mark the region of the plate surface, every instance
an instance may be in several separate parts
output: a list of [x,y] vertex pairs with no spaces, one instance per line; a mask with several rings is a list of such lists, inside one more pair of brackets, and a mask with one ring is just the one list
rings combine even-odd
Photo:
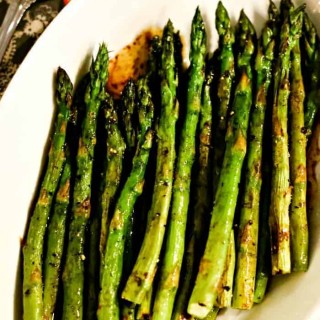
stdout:
[[[191,20],[195,9],[198,4],[207,23],[210,49],[217,45],[217,36],[214,26],[214,16],[217,0],[103,0],[73,0],[55,19],[37,42],[17,72],[0,103],[0,198],[1,208],[0,239],[0,274],[1,294],[0,301],[1,319],[21,319],[21,284],[15,280],[20,278],[20,241],[24,233],[29,207],[34,192],[42,162],[43,152],[50,126],[53,110],[53,75],[58,66],[64,67],[75,82],[88,66],[92,53],[101,41],[106,41],[112,57],[120,48],[132,41],[139,32],[148,27],[155,26],[163,27],[169,17],[188,43]],[[320,282],[320,237],[312,236],[320,233],[320,215],[318,210],[313,213],[311,224],[311,264],[307,273],[291,275],[273,282],[271,290],[262,304],[247,312],[232,310],[225,312],[219,319],[266,320],[272,319],[281,320],[320,320],[320,295],[318,289]],[[265,21],[269,0],[224,0],[225,5],[235,23],[242,7],[254,23],[258,32]],[[308,10],[314,22],[320,20],[320,6],[317,0],[307,0]]]

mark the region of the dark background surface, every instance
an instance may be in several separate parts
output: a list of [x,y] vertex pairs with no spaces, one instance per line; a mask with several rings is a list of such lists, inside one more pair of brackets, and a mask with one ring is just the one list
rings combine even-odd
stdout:
[[[63,0],[39,0],[26,11],[19,24],[9,44],[3,59],[0,63],[0,99],[20,64],[37,39],[62,8],[63,6]],[[2,23],[7,9],[12,0],[0,0],[0,23]]]

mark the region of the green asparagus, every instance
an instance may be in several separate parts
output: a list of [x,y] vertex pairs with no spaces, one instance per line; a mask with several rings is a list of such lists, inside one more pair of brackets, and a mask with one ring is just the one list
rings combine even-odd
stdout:
[[196,238],[193,232],[184,253],[183,264],[180,279],[179,287],[177,292],[177,296],[175,301],[171,319],[174,320],[178,320],[183,319],[188,316],[187,313],[187,304],[190,294],[192,288],[192,284],[194,279],[194,271],[196,263],[195,255],[196,251],[195,249],[196,245],[195,241]]
[[123,159],[126,145],[119,129],[118,116],[114,106],[114,102],[112,97],[108,95],[102,106],[102,109],[105,121],[104,125],[106,136],[106,152],[101,175],[100,181],[97,213],[93,217],[90,227],[90,244],[88,272],[89,273],[88,288],[89,294],[86,319],[96,319],[96,311],[98,304],[98,296],[103,269],[107,235],[110,221],[110,213],[114,209],[116,193],[119,188],[123,165]]
[[289,146],[290,156],[290,175],[292,187],[292,195],[289,216],[290,214],[290,228],[291,262],[293,271],[306,271],[308,267],[308,242],[309,242],[306,201],[307,184],[306,167],[306,136],[304,132],[304,101],[305,95],[303,79],[301,67],[301,62],[300,43],[297,41],[291,52],[291,88],[289,108],[290,132]]
[[[127,148],[124,156],[128,165],[124,166],[123,171],[123,176],[126,177],[130,174],[131,170],[131,164],[133,159],[137,144],[138,127],[137,114],[137,88],[136,83],[133,79],[129,79],[122,93],[121,98],[120,109],[122,114],[119,119],[119,123],[122,128],[125,141]],[[128,224],[126,232],[127,236],[125,242],[124,252],[123,257],[124,257],[123,268],[122,272],[124,273],[123,280],[131,270],[133,262],[133,240],[132,242],[133,234],[133,224],[134,216],[128,222]]]
[[47,252],[44,267],[44,292],[43,296],[44,306],[44,319],[52,319],[54,314],[60,278],[61,264],[62,255],[63,255],[66,225],[66,221],[69,207],[70,189],[71,171],[70,162],[67,160],[63,170],[61,178],[59,183],[59,187],[55,198],[54,209],[50,223],[48,227]]
[[178,107],[176,99],[177,79],[177,74],[175,69],[174,50],[174,29],[171,21],[169,21],[164,29],[162,39],[161,78],[161,106],[159,124],[156,132],[157,140],[157,158],[155,182],[151,208],[148,217],[149,221],[144,239],[133,270],[122,293],[122,298],[140,305],[146,293],[151,288],[156,271],[164,236],[165,228],[167,221],[168,213],[171,200],[173,172],[175,156],[175,126],[178,115]]
[[56,102],[57,108],[57,112],[55,120],[55,128],[51,138],[50,148],[48,156],[48,161],[45,173],[35,207],[33,211],[25,244],[23,248],[23,316],[25,320],[33,320],[42,319],[44,310],[43,301],[43,280],[42,259],[45,234],[53,198],[59,183],[60,176],[66,159],[65,148],[65,143],[67,126],[70,116],[70,110],[72,102],[72,84],[66,72],[60,67],[57,72]]
[[199,8],[197,9],[192,22],[191,32],[190,62],[188,85],[187,104],[186,117],[184,121],[180,138],[180,144],[176,163],[175,178],[173,186],[173,197],[167,236],[164,256],[160,271],[160,281],[156,292],[153,310],[153,319],[158,320],[171,319],[174,302],[179,283],[181,267],[183,258],[185,243],[185,234],[189,201],[190,190],[191,172],[195,156],[195,145],[196,141],[195,136],[200,112],[201,102],[201,95],[204,78],[204,74],[206,50],[206,35],[205,26]]
[[112,98],[109,98],[105,111],[106,124],[107,138],[106,142],[107,146],[107,150],[103,183],[100,202],[101,208],[101,222],[100,241],[99,248],[100,254],[101,272],[104,264],[107,235],[110,218],[109,214],[110,207],[114,201],[114,198],[120,182],[122,170],[124,153],[125,151],[126,145],[122,137],[118,124],[118,117],[113,105]]
[[290,70],[290,52],[299,40],[301,32],[303,13],[304,6],[292,11],[281,27],[279,55],[275,69],[273,97],[272,128],[273,159],[272,182],[269,222],[271,235],[271,242],[272,274],[282,273],[283,274],[291,272],[290,242],[289,210],[291,195],[291,191],[289,169],[288,131],[287,130],[288,101],[290,90],[289,74]]
[[217,112],[215,121],[216,127],[214,134],[213,145],[214,152],[213,163],[213,179],[214,183],[213,188],[213,193],[215,194],[217,187],[225,150],[225,137],[227,125],[227,119],[230,106],[230,102],[235,73],[233,48],[235,39],[234,37],[234,33],[228,13],[220,0],[216,10],[216,22],[215,22],[219,37],[219,52],[218,57],[220,64],[217,92],[218,100]]
[[[304,10],[305,4],[295,9],[291,0],[280,0],[280,13],[274,3],[270,0],[268,21],[262,30],[256,53],[256,35],[253,25],[242,10],[237,28],[233,30],[228,13],[220,0],[217,5],[215,25],[219,36],[219,45],[212,59],[206,60],[206,32],[199,8],[195,12],[191,27],[190,67],[184,71],[181,38],[169,19],[161,37],[155,36],[149,44],[150,48],[147,73],[137,81],[129,80],[118,103],[105,90],[108,73],[108,54],[106,46],[102,44],[85,80],[84,109],[78,108],[72,96],[72,84],[64,70],[58,69],[56,95],[57,110],[44,172],[34,203],[23,249],[23,318],[27,320],[72,319],[152,319],[157,320],[216,319],[219,309],[230,306],[239,309],[248,309],[263,299],[271,275],[307,270],[309,243],[307,212],[315,203],[307,203],[307,193],[314,191],[316,184],[314,166],[319,152],[313,145],[307,156],[307,139],[320,130],[314,124],[320,100],[320,41],[315,27]],[[62,268],[62,307],[57,301]],[[255,73],[251,70],[255,58]]]
[[255,48],[255,31],[253,26],[248,18],[242,10],[241,12],[238,33],[239,51],[238,58],[239,80],[236,89],[226,135],[226,149],[213,208],[209,234],[204,254],[201,260],[195,285],[188,304],[188,313],[201,319],[208,315],[217,299],[218,289],[225,266],[230,236],[233,224],[234,215],[239,189],[239,184],[241,176],[242,166],[246,152],[247,138],[247,130],[249,119],[249,114],[252,102],[252,76],[251,63]]
[[304,24],[303,41],[306,54],[305,57],[306,71],[307,73],[305,77],[307,84],[307,92],[305,103],[305,107],[304,111],[305,115],[305,130],[308,136],[310,136],[312,132],[314,120],[317,112],[319,108],[320,94],[320,81],[319,77],[320,69],[320,44],[318,35],[315,27],[308,16],[305,12],[304,19]]
[[257,259],[259,220],[260,200],[261,202],[260,194],[262,182],[261,170],[262,166],[262,154],[264,127],[267,104],[267,96],[272,76],[272,68],[274,56],[275,38],[272,27],[267,24],[262,31],[255,63],[255,69],[257,74],[256,87],[256,95],[249,126],[249,131],[250,139],[248,144],[247,167],[243,199],[240,215],[240,219],[238,235],[238,249],[233,302],[233,307],[240,309],[250,309],[253,305]]
[[209,231],[205,228],[210,218],[210,195],[211,191],[209,179],[210,179],[211,148],[212,110],[211,88],[214,76],[213,69],[213,65],[214,61],[208,61],[209,66],[206,75],[202,90],[202,96],[200,112],[198,140],[197,176],[195,186],[195,197],[193,211],[192,235],[190,239],[184,256],[183,269],[183,278],[180,282],[172,318],[177,320],[186,315],[186,309],[196,270],[198,264],[201,256],[200,249],[203,245],[205,241],[205,234]]
[[81,135],[79,141],[79,147],[77,155],[77,172],[75,182],[72,207],[72,219],[69,228],[68,246],[66,256],[66,261],[63,273],[63,288],[64,292],[63,313],[63,319],[70,320],[83,318],[83,298],[84,274],[84,262],[85,258],[84,251],[84,246],[86,226],[91,214],[91,183],[94,152],[96,141],[96,134],[97,116],[101,103],[105,97],[105,85],[108,74],[108,52],[106,47],[103,43],[99,49],[96,59],[92,63],[90,71],[90,81],[86,89],[85,98],[86,110],[86,114],[83,121]]
[[[93,315],[96,313],[97,301],[97,295],[96,290],[98,283],[98,273],[97,271],[99,267],[98,254],[97,239],[94,246],[92,243],[93,239],[98,238],[99,233],[94,231],[95,237],[92,236],[93,230],[95,224],[93,220],[90,224],[90,228],[88,234],[89,249],[86,252],[89,258],[85,260],[85,282],[84,286],[87,294],[87,298],[84,304],[84,318],[89,320],[94,319]],[[70,128],[74,129],[68,133],[69,140],[71,140],[69,144],[72,151],[70,156],[71,160],[72,173],[71,190],[73,197],[73,190],[77,165],[76,161],[79,144],[79,138],[81,134],[82,121],[83,121],[86,111],[85,98],[86,89],[90,80],[90,74],[88,71],[76,88],[74,98],[74,104],[73,113],[74,117],[72,121],[73,126]],[[97,128],[97,144],[95,148],[100,150],[102,142],[100,140],[101,131],[98,123]],[[99,170],[99,166],[95,160],[93,172],[93,178]],[[97,194],[96,189],[96,184],[93,180],[92,185],[94,185],[92,194]],[[96,203],[92,200],[94,208],[96,208]],[[59,318],[60,314],[54,316]],[[97,217],[94,213],[93,218]],[[93,209],[96,213],[97,210]]]
[[[224,155],[226,144],[225,139],[228,117],[228,113],[230,110],[230,101],[232,93],[235,74],[234,57],[234,41],[235,43],[234,33],[228,13],[220,0],[219,0],[216,11],[216,19],[215,23],[219,38],[219,49],[218,58],[220,61],[219,65],[220,69],[220,75],[218,80],[217,95],[217,104],[218,106],[214,111],[216,110],[214,119],[215,131],[213,137],[213,196],[215,195],[218,185],[219,178]],[[219,296],[225,294],[230,297],[232,296],[232,285],[229,291],[220,290],[218,300],[225,300]],[[230,270],[234,269],[234,267],[230,268],[226,263],[224,275],[229,275],[229,281],[230,279]],[[228,280],[227,278],[223,277],[220,287],[228,286],[228,284],[223,282]],[[227,250],[234,255],[236,254],[231,251],[233,247]]]
[[143,188],[145,171],[148,161],[153,138],[153,133],[151,127],[153,119],[153,105],[151,99],[151,95],[147,83],[147,78],[142,78],[137,85],[137,96],[139,102],[137,108],[139,119],[140,131],[137,136],[138,141],[137,148],[132,163],[132,170],[125,183],[117,202],[113,216],[110,222],[109,230],[106,245],[106,250],[104,268],[102,273],[101,288],[99,296],[98,319],[119,319],[119,290],[123,265],[125,245],[126,238],[128,237],[127,233],[135,203],[138,197],[142,192]]
[[[152,195],[154,183],[154,173],[156,169],[156,145],[154,142],[150,151],[149,159],[145,174],[148,179],[145,180],[144,188],[143,192],[137,201],[130,226],[131,230],[125,244],[124,263],[121,287],[122,289],[131,272],[140,249],[146,227],[148,224],[148,213],[151,206]],[[160,77],[159,73],[161,61],[162,48],[161,39],[158,35],[152,38],[147,61],[148,69],[145,75],[149,86],[154,107],[154,122],[157,123],[160,110]],[[128,303],[123,299],[120,308],[122,319],[126,319],[130,315],[134,316],[135,309],[137,309],[135,303]],[[146,296],[143,300],[146,304]]]
[[[270,233],[268,220],[269,218],[269,213],[271,190],[271,175],[272,153],[272,146],[270,136],[272,129],[272,109],[270,106],[270,92],[272,87],[270,83],[267,98],[267,107],[265,113],[264,131],[263,135],[262,160],[263,165],[261,169],[262,177],[262,182],[260,196],[261,196],[259,218],[259,236],[258,247],[257,266],[255,284],[254,303],[259,303],[263,300],[266,290],[269,278],[271,274],[271,266]],[[278,10],[274,3],[271,0],[268,11],[269,17],[267,24],[272,31],[275,40],[274,57],[276,54],[276,49],[278,48],[280,15]],[[259,60],[257,56],[256,63],[256,71],[259,65]]]

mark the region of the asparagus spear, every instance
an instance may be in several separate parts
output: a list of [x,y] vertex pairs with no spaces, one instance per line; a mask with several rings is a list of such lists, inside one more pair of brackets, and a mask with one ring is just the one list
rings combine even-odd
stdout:
[[308,16],[305,12],[304,17],[304,24],[303,41],[306,54],[306,65],[307,73],[305,78],[309,84],[307,88],[307,93],[305,103],[305,129],[308,137],[311,135],[314,121],[316,113],[319,108],[320,94],[320,84],[319,80],[320,66],[320,47],[319,38],[315,27]]
[[91,213],[91,181],[94,152],[96,141],[96,132],[97,116],[101,103],[105,97],[105,84],[107,79],[108,53],[106,46],[102,44],[99,49],[96,59],[92,63],[90,71],[90,81],[86,89],[85,97],[86,113],[83,123],[77,156],[77,171],[73,196],[72,211],[73,214],[69,229],[68,246],[67,248],[66,261],[63,273],[63,286],[64,292],[63,315],[63,319],[82,319],[83,315],[83,305],[84,263],[85,258],[84,251],[85,232],[87,223]]
[[43,319],[52,319],[54,314],[60,278],[61,261],[64,247],[64,243],[66,226],[66,221],[69,204],[71,171],[70,162],[67,160],[63,170],[55,200],[53,213],[48,229],[47,252],[44,267],[44,292],[43,296],[44,306],[44,314]]
[[305,7],[300,7],[289,14],[289,16],[285,21],[282,26],[280,34],[280,44],[279,55],[275,69],[275,74],[273,96],[272,129],[273,157],[272,183],[271,198],[269,222],[271,235],[272,261],[272,274],[282,273],[283,274],[291,272],[290,244],[289,208],[291,195],[291,190],[289,178],[289,159],[288,140],[287,123],[288,101],[290,90],[289,74],[290,70],[290,52],[299,40],[301,31],[303,13],[301,10]]
[[[69,139],[68,144],[70,151],[70,156],[72,172],[71,187],[71,195],[73,195],[74,184],[77,164],[76,160],[79,144],[79,138],[81,134],[82,121],[83,121],[86,111],[85,99],[86,89],[90,81],[90,74],[88,71],[85,76],[82,78],[75,90],[72,117],[72,122],[73,126],[70,126],[71,130],[67,133]],[[92,309],[94,308],[93,314],[96,314],[97,300],[95,292],[98,281],[97,273],[97,269],[94,270],[94,277],[91,276],[91,262],[97,260],[98,252],[98,245],[94,246],[95,250],[91,250],[92,245],[90,241],[89,247],[90,247],[89,254],[89,259],[86,259],[86,262],[89,262],[88,266],[86,270],[87,274],[85,274],[88,296],[84,305],[84,309],[86,313],[84,317],[89,320],[92,319]],[[61,313],[61,314],[55,313],[55,317],[61,318],[62,313],[62,303],[57,302],[59,306],[57,311]],[[64,301],[62,293],[60,301]],[[100,148],[100,144],[94,148]],[[92,241],[91,234],[89,240]],[[101,133],[97,132],[98,137]],[[92,223],[91,228],[94,223]]]
[[185,316],[187,312],[186,308],[193,282],[195,272],[201,256],[200,249],[203,245],[205,240],[205,235],[208,231],[205,227],[210,218],[210,195],[211,191],[209,180],[210,173],[211,145],[212,111],[211,88],[214,76],[213,69],[213,65],[214,61],[208,61],[209,66],[206,75],[202,90],[202,95],[199,124],[198,143],[197,176],[195,185],[195,201],[193,209],[193,225],[192,234],[187,246],[184,256],[183,269],[183,277],[180,283],[174,308],[172,319],[178,320]]
[[46,229],[53,198],[57,188],[66,157],[65,150],[65,143],[67,126],[70,116],[70,111],[72,100],[72,84],[66,72],[60,67],[57,72],[56,102],[57,106],[57,111],[54,131],[51,137],[51,142],[48,157],[48,161],[45,174],[41,183],[41,187],[34,210],[33,211],[25,244],[23,248],[23,272],[24,276],[23,281],[23,316],[25,320],[31,319],[33,320],[42,319],[43,315],[43,277],[42,264],[43,246]]
[[[270,95],[272,85],[270,83],[267,96],[264,126],[262,154],[262,182],[260,196],[259,231],[258,251],[256,277],[255,282],[254,303],[260,303],[264,297],[271,272],[270,232],[268,221],[269,217],[269,213],[271,190],[271,175],[272,153],[271,137],[270,134],[272,130],[272,122],[271,118],[272,114],[272,109],[269,105]],[[269,19],[266,24],[272,31],[275,42],[274,55],[275,57],[277,53],[278,44],[279,36],[278,38],[280,17],[278,10],[274,3],[271,0],[268,11]],[[259,66],[262,64],[258,53],[256,60],[256,70],[259,70]]]
[[[154,174],[156,166],[156,147],[154,144],[150,151],[148,166],[147,165],[145,175],[150,178],[146,180],[143,193],[138,200],[131,220],[130,227],[127,232],[128,236],[125,244],[124,263],[122,281],[126,281],[132,270],[135,260],[140,248],[146,226],[148,222],[148,211],[151,205],[151,203],[154,181]],[[159,71],[161,59],[161,41],[160,37],[156,36],[152,39],[149,52],[148,63],[148,70],[145,76],[149,86],[152,100],[154,104],[154,118],[158,119],[159,114],[160,94],[160,82]],[[122,319],[132,319],[135,315],[135,304],[122,301],[120,308]]]
[[[151,205],[156,167],[156,143],[153,143],[149,158],[150,158],[145,174],[148,178],[145,182],[144,192],[138,200],[135,211],[135,215],[133,221],[132,245],[133,249],[131,254],[132,258],[126,269],[126,278],[130,275],[134,263],[137,255],[138,255],[144,235],[146,227],[148,224],[148,213]],[[158,35],[152,38],[148,59],[148,70],[146,76],[148,79],[148,84],[151,92],[151,96],[154,106],[154,118],[155,127],[157,126],[159,118],[161,98],[160,97],[160,76],[159,71],[161,67],[161,56],[162,50],[161,39]]]
[[116,193],[119,188],[123,165],[123,159],[126,145],[119,129],[118,118],[117,112],[115,111],[113,98],[108,95],[102,106],[103,115],[105,120],[104,124],[106,136],[106,153],[101,175],[98,205],[97,212],[93,217],[90,227],[90,243],[88,273],[89,273],[88,288],[89,293],[87,310],[86,319],[95,319],[98,302],[98,296],[103,269],[106,243],[108,226],[110,221],[110,213],[114,206]]
[[[153,178],[146,180],[145,191],[139,199],[136,207],[135,212],[139,212],[138,216],[134,214],[131,225],[132,232],[126,244],[126,255],[125,253],[126,260],[124,266],[124,277],[127,278],[132,269],[135,257],[141,244],[142,238],[147,222],[146,216],[151,204],[152,190],[154,182],[153,175],[155,168],[156,149],[153,146],[150,152],[150,159],[145,176],[151,176]],[[161,39],[158,35],[152,38],[147,60],[148,68],[145,76],[147,80],[154,106],[154,118],[158,119],[159,114],[160,92],[160,80],[159,73],[161,58],[161,54],[162,50],[161,45]],[[136,129],[135,113],[133,110],[130,125],[128,127],[128,121],[124,119],[124,128],[126,132],[126,136],[130,136],[130,128]],[[127,94],[132,96],[121,100],[134,102],[136,87],[135,83],[131,81],[131,90],[127,90]],[[134,110],[134,106],[130,108]]]
[[106,243],[110,218],[109,213],[110,207],[114,201],[115,194],[119,186],[122,170],[123,162],[123,158],[126,146],[118,126],[118,117],[114,107],[112,98],[110,97],[106,106],[105,111],[106,124],[107,138],[106,142],[107,146],[107,150],[102,189],[100,202],[101,208],[101,228],[99,249],[100,253],[101,273],[103,269],[105,256]]
[[[216,20],[215,24],[219,37],[219,46],[220,74],[217,91],[218,104],[217,113],[215,117],[215,125],[216,129],[214,134],[213,145],[214,154],[213,161],[213,195],[215,195],[217,188],[226,145],[225,138],[228,118],[228,114],[230,107],[230,102],[235,74],[234,57],[233,47],[235,42],[234,33],[228,13],[220,0],[216,10]],[[232,275],[230,278],[230,271],[234,270],[234,266],[231,266],[227,263],[225,267],[225,272],[220,287],[230,287],[230,291],[220,290],[219,295],[232,296],[232,284],[227,284],[228,280],[234,279]],[[232,252],[235,246],[231,246],[228,250],[230,257],[234,256],[236,252]],[[222,296],[217,299],[227,302]],[[224,277],[227,275],[229,276],[228,278]]]
[[174,303],[174,307],[171,319],[174,320],[178,320],[188,318],[187,309],[187,303],[190,295],[190,291],[191,291],[194,278],[194,272],[196,261],[195,256],[196,248],[195,250],[196,245],[195,240],[196,242],[196,238],[193,232],[188,243],[188,245],[185,251],[184,256],[183,264],[179,286],[176,299]]
[[170,20],[164,28],[162,40],[161,83],[161,106],[159,123],[156,134],[158,139],[156,172],[154,189],[151,208],[148,217],[149,221],[144,239],[139,254],[132,272],[122,293],[122,298],[137,304],[141,304],[146,292],[150,290],[156,271],[163,240],[171,198],[172,188],[173,170],[175,155],[175,126],[178,114],[178,106],[176,100],[177,76],[175,68],[174,51],[174,32],[172,23]]
[[261,170],[262,166],[262,152],[263,140],[265,117],[267,105],[267,95],[272,76],[272,67],[274,55],[275,39],[272,28],[267,24],[262,31],[255,63],[255,69],[257,73],[256,92],[254,107],[252,111],[249,127],[250,133],[250,140],[248,144],[247,167],[243,200],[240,215],[237,262],[235,277],[235,281],[234,294],[232,306],[239,309],[250,309],[253,305],[257,259],[260,200],[261,202],[260,194],[262,182]]
[[205,317],[212,309],[217,297],[219,286],[225,265],[236,204],[239,190],[238,187],[240,181],[242,166],[246,152],[247,136],[247,130],[249,118],[249,114],[252,102],[252,77],[251,62],[255,48],[255,31],[250,21],[243,11],[241,11],[238,34],[239,50],[238,58],[239,80],[236,89],[231,113],[231,117],[228,126],[226,136],[226,149],[213,208],[209,234],[204,253],[201,260],[195,286],[191,295],[188,306],[188,312],[192,315],[201,319]]
[[291,52],[291,87],[289,112],[290,126],[290,139],[289,143],[290,155],[290,175],[292,182],[292,196],[290,210],[290,224],[291,262],[293,271],[306,271],[308,267],[308,228],[306,204],[306,190],[307,186],[306,165],[306,136],[304,132],[304,101],[305,95],[301,65],[300,43],[297,41]]
[[159,285],[156,292],[153,310],[153,319],[171,319],[174,302],[179,283],[180,274],[184,251],[185,243],[185,234],[189,202],[191,172],[195,156],[195,137],[199,116],[201,104],[201,95],[204,78],[204,73],[206,49],[206,37],[205,26],[199,8],[197,9],[192,22],[191,33],[190,63],[188,85],[187,104],[186,117],[182,128],[180,144],[176,163],[175,178],[173,188],[173,196],[171,212],[166,242],[166,249],[164,255],[164,259],[160,271],[160,278]]
[[[123,135],[127,146],[126,151],[124,155],[127,163],[131,164],[133,159],[137,144],[138,127],[137,110],[136,104],[137,102],[137,88],[136,83],[133,79],[129,79],[125,87],[121,96],[120,109],[121,114],[119,123],[122,128]],[[125,247],[123,269],[123,273],[126,274],[130,272],[132,267],[133,253],[133,245],[132,241],[133,233],[133,224],[134,216],[129,221],[128,226],[127,235],[125,243]],[[123,169],[123,176],[125,177],[129,175],[131,170],[130,166],[126,165]],[[152,68],[156,67],[155,65],[151,65]],[[104,259],[100,261],[102,261],[102,265],[104,263]]]
[[144,178],[146,168],[152,143],[153,133],[151,128],[153,117],[153,105],[151,99],[151,95],[147,83],[147,78],[143,78],[137,83],[138,107],[140,131],[137,136],[138,140],[137,148],[132,163],[132,170],[122,190],[117,202],[113,216],[110,223],[106,247],[106,251],[104,267],[102,274],[101,289],[99,296],[98,319],[119,319],[119,303],[118,298],[119,288],[123,266],[124,252],[128,229],[136,200],[143,190]]
[[227,125],[227,117],[229,109],[232,87],[235,75],[233,47],[235,39],[234,38],[234,32],[231,26],[231,22],[227,11],[220,0],[216,10],[216,26],[219,36],[219,49],[220,73],[217,90],[218,101],[217,114],[217,122],[216,129],[214,133],[213,148],[214,146],[213,171],[213,179],[214,183],[213,188],[215,194],[217,187],[221,169],[225,148],[225,137]]

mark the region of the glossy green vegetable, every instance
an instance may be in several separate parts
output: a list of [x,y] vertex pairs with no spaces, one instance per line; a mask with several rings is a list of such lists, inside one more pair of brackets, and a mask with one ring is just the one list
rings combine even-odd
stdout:
[[177,75],[175,67],[174,34],[173,24],[169,21],[163,31],[162,42],[162,48],[161,69],[160,73],[161,79],[161,106],[159,123],[156,131],[157,141],[157,158],[154,189],[152,199],[152,203],[148,218],[149,222],[147,228],[139,254],[132,272],[122,293],[122,298],[137,304],[141,303],[146,293],[151,288],[156,271],[164,236],[171,199],[174,163],[175,159],[175,135],[176,131],[175,126],[178,115],[178,107],[176,99],[177,79]]
[[119,292],[124,259],[125,241],[129,235],[128,233],[135,203],[139,195],[141,195],[143,188],[145,171],[148,161],[153,138],[153,133],[151,127],[153,119],[153,104],[151,100],[151,95],[147,83],[147,78],[139,80],[137,87],[137,97],[139,102],[137,106],[140,130],[138,133],[138,142],[135,154],[132,163],[132,169],[126,181],[118,199],[109,227],[106,245],[104,266],[102,271],[101,288],[99,296],[98,319],[119,319],[120,315],[119,300]]
[[301,10],[304,7],[300,7],[290,14],[283,24],[280,33],[280,44],[279,55],[275,69],[273,97],[272,127],[273,161],[271,197],[269,221],[271,235],[272,261],[272,274],[285,274],[291,272],[289,209],[291,196],[288,138],[288,102],[290,91],[289,72],[290,74],[290,54],[292,49],[300,39],[303,14]]
[[199,9],[198,7],[193,18],[191,29],[191,37],[190,41],[191,45],[189,57],[190,61],[186,107],[186,116],[181,130],[179,150],[177,157],[174,182],[173,187],[173,196],[169,221],[164,255],[160,270],[160,278],[157,290],[155,296],[152,318],[155,320],[160,320],[171,319],[176,293],[178,288],[185,244],[185,236],[190,195],[191,172],[194,161],[196,149],[196,131],[200,114],[202,87],[204,79],[206,48],[206,35],[205,26]]
[[26,242],[23,248],[23,316],[25,320],[38,320],[42,319],[44,310],[43,301],[43,258],[42,260],[43,253],[45,233],[54,195],[57,189],[66,158],[65,146],[67,127],[70,116],[70,110],[72,102],[72,91],[73,87],[69,78],[65,71],[60,67],[57,72],[56,84],[56,101],[57,109],[56,118],[54,119],[55,127],[51,137],[50,149],[48,155],[48,161],[45,174],[41,183],[41,188],[32,215],[27,235]]
[[90,80],[85,93],[86,114],[83,121],[77,156],[77,171],[74,190],[72,208],[72,218],[69,228],[68,244],[65,265],[63,273],[63,288],[64,292],[63,313],[63,320],[83,319],[83,299],[84,277],[84,263],[85,257],[84,250],[85,234],[86,228],[91,212],[91,184],[94,154],[96,142],[96,135],[97,117],[101,103],[105,98],[105,85],[108,74],[108,52],[106,47],[103,43],[99,49],[96,59],[92,63],[90,71]]
[[233,220],[238,196],[242,166],[246,152],[247,140],[247,131],[252,100],[252,76],[251,63],[255,49],[255,31],[250,21],[242,10],[240,17],[238,31],[239,51],[238,56],[239,80],[237,85],[230,118],[226,135],[226,149],[213,208],[209,234],[204,254],[201,260],[195,285],[188,304],[188,312],[193,316],[200,318],[204,318],[212,309],[217,298],[220,280],[224,272]]
[[[268,91],[272,77],[272,70],[274,55],[275,43],[275,37],[273,30],[272,22],[276,19],[273,16],[262,31],[255,62],[255,69],[257,74],[256,83],[256,94],[250,120],[249,129],[250,139],[248,143],[247,164],[243,198],[241,207],[239,228],[237,246],[237,264],[236,268],[233,300],[232,307],[240,309],[250,309],[253,305],[258,249],[259,216],[261,199],[260,195],[262,182],[262,176],[261,169],[263,165],[263,137],[265,130],[265,120],[267,105]],[[271,7],[269,11],[273,11]]]

